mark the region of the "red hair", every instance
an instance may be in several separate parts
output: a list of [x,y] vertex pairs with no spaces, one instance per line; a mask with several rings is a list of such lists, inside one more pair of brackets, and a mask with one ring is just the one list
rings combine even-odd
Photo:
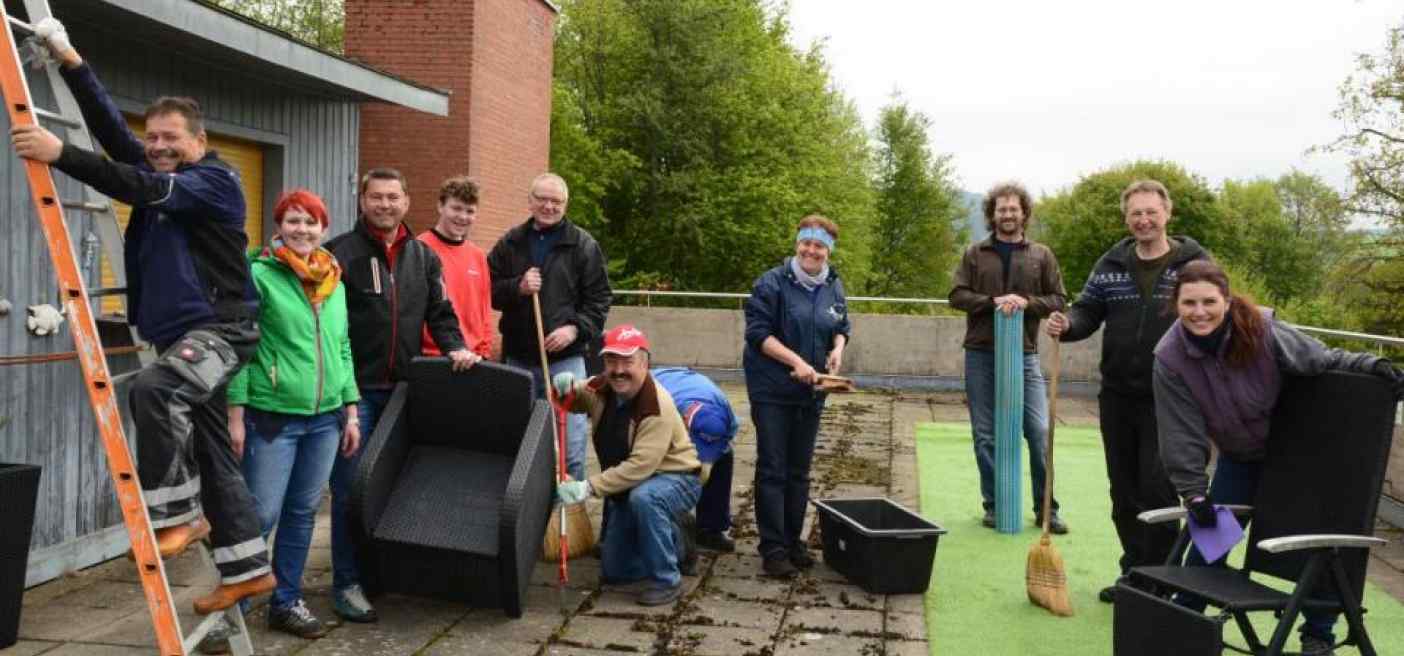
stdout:
[[296,208],[304,211],[319,221],[324,229],[329,227],[329,217],[322,199],[314,193],[304,188],[298,188],[281,194],[274,207],[273,214],[276,223],[281,224],[286,213],[290,210]]

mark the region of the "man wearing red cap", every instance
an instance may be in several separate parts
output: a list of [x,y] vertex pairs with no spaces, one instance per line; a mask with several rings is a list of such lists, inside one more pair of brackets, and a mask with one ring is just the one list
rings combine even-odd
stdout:
[[691,557],[688,536],[682,525],[683,519],[697,504],[706,472],[671,396],[649,375],[649,343],[644,333],[631,325],[622,325],[606,333],[603,347],[604,373],[582,382],[569,372],[558,373],[552,380],[557,393],[568,402],[570,410],[588,414],[593,428],[592,437],[602,471],[586,480],[569,480],[558,485],[558,495],[564,503],[579,503],[592,496],[605,498],[603,535],[600,543],[603,578],[610,584],[646,582],[637,600],[642,605],[661,605],[677,600],[682,588],[679,565]]

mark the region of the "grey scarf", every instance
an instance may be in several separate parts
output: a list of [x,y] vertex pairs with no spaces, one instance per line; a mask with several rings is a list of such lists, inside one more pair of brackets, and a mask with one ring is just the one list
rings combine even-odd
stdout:
[[797,257],[790,257],[790,266],[791,270],[800,284],[808,291],[812,291],[826,283],[829,276],[829,267],[826,261],[822,269],[816,274],[811,275],[803,269],[799,262]]

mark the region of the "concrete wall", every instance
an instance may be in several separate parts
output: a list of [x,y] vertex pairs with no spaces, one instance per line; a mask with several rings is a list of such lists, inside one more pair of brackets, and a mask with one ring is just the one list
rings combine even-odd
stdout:
[[[966,321],[961,317],[859,314],[851,314],[854,338],[845,355],[845,373],[881,376],[925,377],[961,379],[964,367],[962,343]],[[740,310],[725,310],[616,306],[610,310],[608,326],[632,323],[644,330],[653,345],[656,363],[716,369],[735,369],[741,367],[744,319]],[[1098,363],[1100,358],[1101,338],[1099,333],[1086,341],[1062,346],[1062,380],[1099,383]],[[1045,336],[1040,348],[1046,373],[1051,345]]]

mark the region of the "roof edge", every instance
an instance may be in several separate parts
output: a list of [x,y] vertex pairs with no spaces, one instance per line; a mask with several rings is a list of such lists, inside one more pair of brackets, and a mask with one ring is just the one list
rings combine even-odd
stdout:
[[270,66],[317,78],[353,94],[406,107],[438,116],[448,116],[450,93],[422,85],[376,69],[361,62],[321,49],[297,39],[291,35],[230,11],[199,0],[145,0],[140,10],[132,9],[130,0],[96,0],[103,3],[254,58]]

